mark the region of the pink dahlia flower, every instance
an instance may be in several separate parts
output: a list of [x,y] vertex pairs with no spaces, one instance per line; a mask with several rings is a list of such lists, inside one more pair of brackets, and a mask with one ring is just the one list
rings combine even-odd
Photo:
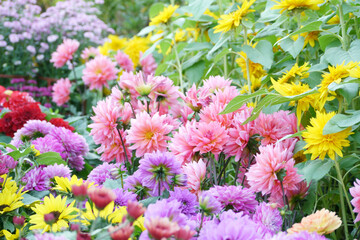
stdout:
[[[97,153],[101,154],[101,160],[106,162],[110,162],[115,159],[117,163],[122,163],[126,161],[126,159],[131,160],[131,153],[129,149],[129,145],[126,141],[126,134],[123,130],[119,130],[121,134],[126,149],[124,150],[121,140],[119,135],[115,135],[114,139],[111,143],[103,144],[97,149]],[[125,155],[125,154],[127,154],[127,159]]]
[[353,187],[349,189],[350,193],[353,198],[351,201],[352,205],[355,207],[353,211],[358,214],[355,220],[355,222],[356,222],[360,221],[360,214],[359,216],[360,210],[360,181],[359,179],[355,179],[357,180],[354,183],[354,187]]
[[121,68],[128,72],[130,72],[134,70],[134,64],[127,54],[124,53],[120,51],[119,50],[115,56],[115,59],[117,63],[118,63]]
[[64,104],[69,101],[70,97],[71,82],[70,81],[68,78],[62,79],[64,78],[61,78],[54,84],[52,90],[53,90],[52,94],[53,102],[55,102],[58,106],[62,106]]
[[231,87],[225,87],[222,91],[221,89],[215,90],[213,95],[211,97],[213,102],[219,102],[224,105],[226,105],[234,98],[239,95],[239,91],[233,86],[229,86]]
[[109,86],[107,81],[115,80],[117,77],[117,71],[115,67],[116,64],[106,57],[104,56],[98,56],[86,63],[86,67],[83,71],[83,76],[82,78],[85,84],[85,85],[89,85],[89,89],[91,90],[96,89],[100,89],[104,86]]
[[52,62],[56,68],[60,68],[64,66],[65,65],[67,61],[72,60],[73,58],[74,53],[77,51],[80,45],[80,43],[76,40],[68,39],[64,39],[63,43],[58,46],[56,51],[52,53],[50,62]]
[[196,89],[196,85],[194,83],[193,85],[187,92],[185,96],[183,96],[183,98],[186,104],[193,110],[198,112],[199,111],[204,107],[209,105],[212,101],[211,96],[211,94],[208,88],[203,87],[199,89]]
[[149,75],[154,74],[157,67],[157,63],[156,62],[152,55],[153,54],[150,54],[147,56],[143,58],[142,59],[143,54],[144,53],[140,52],[140,64],[142,68],[142,71],[147,75]]
[[145,112],[142,112],[137,115],[135,119],[131,119],[131,127],[128,131],[127,141],[134,144],[129,148],[132,150],[136,150],[136,157],[142,157],[146,153],[151,153],[158,150],[161,151],[166,151],[167,147],[167,141],[171,139],[168,135],[171,131],[173,127],[169,125],[164,123],[166,116],[161,116],[157,113],[151,117],[150,115]]
[[201,122],[197,125],[197,129],[194,130],[190,143],[191,145],[195,146],[194,153],[199,151],[201,155],[202,154],[210,152],[215,155],[219,155],[222,151],[224,146],[228,140],[229,136],[227,134],[225,127],[221,126],[221,124],[217,122],[213,122],[207,123]]
[[198,194],[202,189],[201,188],[201,183],[205,180],[206,172],[206,164],[201,158],[198,162],[194,161],[186,164],[182,167],[183,172],[187,175],[187,187],[190,188],[190,192]]
[[173,85],[173,81],[166,77],[162,76],[157,76],[155,77],[151,75],[148,76],[148,81],[152,83],[153,83],[154,88],[149,95],[149,96],[152,101],[160,103],[162,107],[167,108],[167,109],[172,106],[177,104],[178,100],[178,98],[182,95],[179,91],[179,87],[177,87]]
[[232,82],[231,80],[228,80],[221,76],[210,76],[209,79],[208,79],[203,82],[203,86],[208,89],[209,89],[210,92],[214,92],[215,90],[219,90],[223,91],[226,87],[230,87]]
[[219,102],[214,102],[209,105],[203,108],[200,112],[200,121],[203,122],[209,123],[213,121],[219,122],[220,124],[226,128],[230,127],[234,114],[235,113],[221,114],[223,115],[218,114],[220,113],[225,109],[225,105]]
[[153,90],[156,86],[156,82],[151,80],[154,76],[145,76],[143,72],[139,72],[135,74],[131,73],[123,73],[123,74],[120,78],[119,86],[124,90],[128,92],[132,95],[132,98],[136,98],[138,96],[148,96]]
[[255,156],[256,163],[250,167],[248,172],[246,176],[251,189],[256,192],[261,192],[263,195],[268,194],[282,194],[281,183],[279,179],[279,174],[285,174],[282,181],[285,193],[285,194],[289,191],[298,189],[297,188],[296,184],[302,181],[301,177],[297,173],[296,169],[294,166],[295,162],[294,159],[287,159],[287,150],[283,150],[279,144],[274,145],[261,146],[259,149],[260,153]]
[[86,48],[82,51],[81,56],[81,58],[86,62],[90,60],[95,58],[95,57],[100,55],[100,53],[98,49],[93,47],[88,47],[90,48]]

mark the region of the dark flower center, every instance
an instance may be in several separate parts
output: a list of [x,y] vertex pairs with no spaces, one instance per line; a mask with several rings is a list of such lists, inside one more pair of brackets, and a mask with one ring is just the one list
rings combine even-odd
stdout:
[[5,204],[1,205],[0,206],[0,211],[3,211],[5,208],[10,207],[9,205]]

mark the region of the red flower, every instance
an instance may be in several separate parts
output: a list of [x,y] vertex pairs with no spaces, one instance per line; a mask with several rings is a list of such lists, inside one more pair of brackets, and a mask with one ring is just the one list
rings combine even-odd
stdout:
[[63,127],[72,131],[76,130],[75,129],[72,125],[71,127],[68,122],[63,120],[62,118],[52,118],[49,122],[55,126],[58,127]]
[[25,105],[29,103],[33,103],[34,101],[29,95],[28,93],[24,92],[13,91],[9,97],[8,95],[8,100],[4,103],[4,107],[8,108],[13,111],[24,105]]
[[116,199],[116,195],[115,194],[112,190],[104,188],[92,188],[88,190],[88,194],[90,198],[94,203],[96,207],[100,210],[104,209],[107,205]]

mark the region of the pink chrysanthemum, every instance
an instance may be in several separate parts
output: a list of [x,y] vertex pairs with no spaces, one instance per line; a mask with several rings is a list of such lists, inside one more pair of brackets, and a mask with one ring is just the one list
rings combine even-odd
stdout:
[[86,48],[82,51],[81,56],[81,58],[86,62],[100,55],[100,53],[98,49],[93,47],[88,47],[90,48]]
[[201,158],[198,162],[194,161],[186,164],[182,167],[183,172],[187,175],[187,182],[188,180],[187,187],[193,193],[199,194],[198,193],[202,190],[201,188],[201,184],[204,179],[205,179],[206,173],[206,164]]
[[71,82],[70,81],[68,78],[61,78],[54,84],[52,90],[53,90],[52,95],[53,99],[52,99],[58,106],[62,106],[64,104],[69,101],[70,97]]
[[271,144],[284,137],[284,136],[293,134],[297,132],[297,119],[294,113],[290,113],[289,111],[281,111],[270,114],[265,114],[261,113],[255,121],[254,130],[255,132],[260,134],[263,138],[260,143],[263,145]]
[[195,146],[190,144],[192,135],[192,133],[196,127],[196,123],[194,122],[187,122],[187,123],[179,128],[179,131],[174,134],[172,139],[169,145],[169,148],[179,162],[182,164],[190,162],[193,160]]
[[166,151],[167,145],[167,141],[171,139],[167,135],[172,131],[172,127],[164,123],[165,116],[160,116],[157,112],[154,116],[150,116],[146,112],[142,112],[136,115],[136,119],[131,119],[131,127],[128,131],[127,141],[134,144],[129,148],[132,150],[136,150],[136,157],[142,157],[146,153],[151,153],[157,150],[162,151]]
[[80,44],[77,40],[68,39],[64,39],[63,43],[58,46],[56,51],[52,53],[52,56],[50,62],[52,62],[56,68],[60,68],[64,66],[66,63],[68,61],[73,59],[73,55],[77,50],[79,48]]
[[117,78],[117,71],[115,67],[116,64],[106,57],[104,56],[98,56],[86,63],[86,67],[83,71],[83,76],[82,78],[85,84],[85,85],[89,85],[89,90],[96,89],[100,89],[104,86],[105,86],[109,87],[108,82]]
[[197,152],[199,151],[201,155],[202,154],[210,152],[216,155],[220,154],[229,137],[225,128],[220,123],[216,122],[212,122],[208,123],[201,122],[197,125],[197,129],[194,129],[192,138],[191,139],[190,144],[195,146],[194,151]]
[[218,102],[224,105],[228,104],[232,99],[239,95],[239,91],[233,86],[229,86],[231,87],[225,87],[222,91],[221,89],[215,90],[214,94],[212,96],[212,101],[214,102]]
[[234,114],[235,113],[221,114],[223,115],[218,114],[220,113],[225,109],[225,105],[219,102],[214,102],[209,105],[203,108],[200,112],[200,121],[203,122],[209,123],[213,121],[219,122],[220,124],[226,128],[230,127]]
[[216,90],[221,90],[221,91],[225,89],[226,87],[230,87],[232,82],[233,81],[223,78],[225,77],[219,76],[210,76],[209,79],[208,79],[203,82],[203,86],[208,89],[209,89],[210,92],[214,92]]
[[118,63],[121,68],[128,72],[130,72],[134,70],[134,64],[127,54],[124,53],[120,51],[119,50],[115,56],[115,59],[117,63]]
[[354,187],[353,187],[349,189],[350,193],[353,198],[351,201],[352,205],[355,207],[353,211],[358,214],[355,220],[355,222],[358,222],[360,219],[360,185],[360,181],[359,179],[355,179],[357,180],[354,183]]
[[123,73],[123,74],[120,78],[119,86],[123,89],[131,94],[132,98],[136,98],[138,96],[148,96],[153,90],[156,86],[156,82],[151,79],[155,78],[152,76],[148,76],[144,75],[144,73],[140,71],[141,72],[135,73],[137,74],[129,73]]
[[142,68],[142,71],[147,75],[149,75],[154,74],[157,67],[157,64],[152,54],[150,54],[147,56],[143,58],[142,59],[143,54],[144,53],[140,52],[140,64]]
[[260,192],[265,195],[266,194],[282,194],[281,183],[279,179],[280,175],[285,175],[282,182],[284,189],[285,193],[292,190],[296,190],[296,184],[301,182],[301,177],[297,174],[296,169],[294,166],[295,162],[294,159],[287,159],[288,151],[282,149],[279,144],[274,145],[261,146],[259,149],[260,153],[255,156],[256,163],[250,167],[248,172],[246,175],[251,189],[256,192]]
[[185,96],[183,96],[183,98],[186,104],[193,110],[199,112],[203,107],[207,106],[212,102],[211,95],[211,94],[208,88],[203,87],[199,89],[197,89],[195,84],[193,84],[193,85],[187,92]]
[[126,134],[123,130],[119,130],[121,134],[123,142],[124,142],[127,158],[126,158],[124,149],[123,148],[121,140],[119,135],[115,135],[115,137],[111,143],[103,144],[98,148],[96,149],[99,154],[101,154],[101,160],[106,162],[110,162],[115,159],[117,163],[122,163],[126,161],[126,159],[131,160],[131,153],[129,149],[129,145],[126,141]]
[[155,77],[151,75],[148,76],[148,81],[153,83],[154,87],[153,91],[149,94],[149,96],[152,101],[160,103],[162,107],[167,109],[177,103],[179,97],[181,96],[179,91],[179,87],[177,87],[173,85],[173,81],[166,77],[162,76],[157,76]]

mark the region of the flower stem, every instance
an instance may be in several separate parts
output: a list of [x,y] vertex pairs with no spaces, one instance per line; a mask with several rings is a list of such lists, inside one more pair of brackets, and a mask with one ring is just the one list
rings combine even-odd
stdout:
[[214,159],[211,157],[211,153],[209,151],[208,156],[208,158],[210,162],[213,173],[214,184],[217,185],[218,185],[216,170],[216,167]]
[[341,2],[338,6],[338,8],[339,16],[342,35],[342,46],[345,51],[349,50],[348,49],[349,41],[348,36],[346,32],[346,24],[344,18],[343,10],[342,8],[342,4]]
[[227,79],[228,75],[227,59],[227,58],[226,54],[223,58],[224,64],[224,78]]
[[[183,82],[182,67],[179,56],[177,50],[177,46],[175,38],[175,36],[173,36],[174,48],[175,56],[178,69],[179,74],[180,88],[181,92],[183,93],[184,91],[183,86]],[[171,29],[173,33],[175,33],[172,28]]]
[[117,128],[116,128],[118,132],[122,145],[126,161],[126,162],[130,162],[129,161],[126,151],[126,148],[121,134],[119,129]]
[[201,231],[203,223],[204,217],[204,211],[201,211],[201,220],[199,228],[199,233]]
[[[251,81],[250,74],[249,59],[247,55],[246,56],[245,62],[246,64],[247,82],[248,86],[248,93],[250,96],[251,92]],[[243,25],[243,29],[244,29],[243,33],[244,41],[244,45],[247,45],[247,30],[246,26]]]

